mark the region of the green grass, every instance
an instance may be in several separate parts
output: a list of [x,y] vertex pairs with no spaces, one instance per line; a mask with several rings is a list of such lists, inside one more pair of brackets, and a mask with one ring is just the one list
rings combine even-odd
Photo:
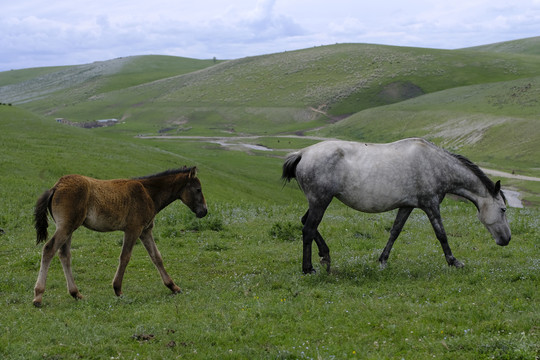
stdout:
[[[154,359],[158,358],[363,359],[413,358],[492,359],[535,359],[540,355],[538,293],[540,214],[538,208],[510,209],[508,213],[514,237],[507,247],[498,247],[475,217],[474,205],[445,199],[441,210],[454,255],[466,263],[465,269],[449,268],[425,215],[415,210],[390,255],[388,267],[382,272],[376,261],[386,242],[395,213],[361,214],[334,201],[319,228],[331,250],[333,265],[330,274],[317,265],[317,254],[313,253],[317,274],[301,275],[301,236],[298,223],[306,208],[306,202],[295,183],[283,187],[279,179],[282,159],[266,152],[225,150],[217,145],[179,141],[142,140],[104,130],[94,131],[62,126],[16,107],[0,107],[0,148],[3,156],[0,165],[0,226],[5,232],[0,239],[0,357],[8,359]],[[42,309],[32,307],[33,288],[39,268],[41,246],[36,246],[32,222],[33,205],[39,194],[65,173],[80,173],[101,178],[128,177],[148,174],[183,165],[197,165],[209,207],[209,216],[198,220],[178,201],[156,216],[155,237],[169,273],[184,292],[173,297],[161,281],[142,245],[136,245],[124,281],[124,297],[116,298],[111,285],[121,248],[121,233],[99,233],[80,228],[74,235],[72,248],[74,277],[85,299],[76,302],[69,296],[58,258],[51,265]],[[285,147],[304,146],[306,142],[292,139]],[[260,141],[267,144],[277,139],[268,137]]]

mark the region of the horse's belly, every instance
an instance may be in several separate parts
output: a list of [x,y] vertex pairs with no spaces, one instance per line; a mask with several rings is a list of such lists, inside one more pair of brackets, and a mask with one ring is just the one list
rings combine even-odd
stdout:
[[97,211],[93,209],[89,209],[87,216],[83,224],[86,227],[92,230],[102,232],[108,232],[112,231],[121,230],[125,227],[124,221],[116,216],[106,212],[101,211]]
[[353,209],[360,211],[371,213],[377,213],[389,211],[397,208],[409,206],[416,207],[415,202],[407,194],[403,194],[395,189],[391,190],[389,189],[385,190],[364,189],[362,190],[356,189],[352,191],[345,191],[335,196],[342,202]]

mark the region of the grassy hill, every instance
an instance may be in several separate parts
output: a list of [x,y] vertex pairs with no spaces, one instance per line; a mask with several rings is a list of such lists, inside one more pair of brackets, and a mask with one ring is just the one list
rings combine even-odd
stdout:
[[[55,83],[43,87],[43,79],[37,79],[35,89],[25,84],[18,92],[13,86],[0,88],[0,96],[10,93],[6,101],[25,102],[24,106],[39,113],[79,121],[113,117],[126,120],[126,127],[135,132],[153,132],[166,128],[192,132],[213,130],[243,133],[273,133],[299,131],[317,127],[365,109],[397,102],[425,94],[461,86],[510,80],[538,75],[539,67],[536,56],[468,51],[451,51],[357,44],[343,44],[227,61],[198,71],[166,76],[165,72],[171,65],[155,63],[153,57],[145,60],[121,59],[69,69],[69,75],[50,74]],[[74,78],[80,81],[57,81],[65,78]]]
[[538,121],[540,106],[538,102],[540,66],[536,52],[540,47],[538,37],[480,47],[453,51],[360,44],[341,44],[219,62],[160,56],[147,56],[124,58],[71,67],[22,70],[0,73],[0,98],[48,118],[63,118],[77,122],[111,118],[120,119],[120,125],[98,131],[113,136],[133,136],[139,134],[200,135],[226,136],[251,134],[263,135],[315,133],[320,135],[374,142],[390,141],[405,136],[423,136],[451,149],[472,156],[475,161],[495,168],[538,176]]
[[528,38],[510,41],[502,42],[480,46],[468,48],[469,50],[490,52],[495,53],[506,53],[521,54],[536,55],[540,55],[540,37],[532,37]]
[[128,57],[82,65],[14,70],[0,73],[0,98],[2,102],[25,103],[44,98],[58,98],[69,104],[88,100],[97,94],[130,87],[177,75],[196,71],[215,64],[212,60],[200,60],[168,56],[149,55]]

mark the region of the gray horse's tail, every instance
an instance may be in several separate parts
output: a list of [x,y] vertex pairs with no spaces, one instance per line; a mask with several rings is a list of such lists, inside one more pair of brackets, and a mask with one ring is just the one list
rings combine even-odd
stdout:
[[281,177],[284,182],[289,182],[291,179],[296,178],[296,168],[302,157],[301,153],[300,152],[296,152],[288,155],[283,165],[282,177]]
[[42,194],[37,201],[36,206],[34,212],[34,224],[36,231],[37,238],[36,239],[36,245],[46,240],[48,236],[47,227],[48,229],[48,224],[47,213],[50,209],[50,201],[54,192],[54,189],[49,189]]

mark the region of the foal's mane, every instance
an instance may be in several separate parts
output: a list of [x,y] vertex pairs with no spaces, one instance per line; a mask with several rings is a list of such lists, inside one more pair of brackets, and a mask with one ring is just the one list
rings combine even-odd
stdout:
[[[475,174],[486,187],[489,193],[495,196],[495,185],[491,179],[475,164],[467,158],[463,156],[458,154],[450,153],[454,158],[458,159],[461,163]],[[503,192],[500,191],[502,197],[506,204],[506,199]]]
[[132,178],[135,180],[151,179],[173,175],[189,173],[193,168],[194,167],[188,167],[184,166],[183,168],[173,169],[169,169],[159,173],[138,177]]

